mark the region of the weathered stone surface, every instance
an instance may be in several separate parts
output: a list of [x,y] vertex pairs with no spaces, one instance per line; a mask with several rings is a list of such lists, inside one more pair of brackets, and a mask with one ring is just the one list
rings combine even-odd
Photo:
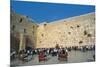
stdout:
[[[31,46],[31,47],[35,47],[36,43],[36,37],[37,39],[36,34],[37,29],[36,31],[37,28],[37,24],[31,19],[26,16],[25,16],[18,14],[14,13],[16,12],[11,12],[11,25],[10,23],[11,26],[10,27],[11,31],[11,35],[19,39],[20,40],[19,42],[23,41],[24,42],[26,43],[22,43],[22,45]],[[21,37],[20,34],[23,34],[24,38],[25,39],[21,40],[20,41],[21,38],[19,37]],[[12,41],[11,45],[14,45],[16,43],[13,43],[14,38],[13,40],[12,38],[12,40],[11,43]],[[21,49],[20,46],[19,48]],[[17,36],[18,34],[19,36]],[[20,44],[21,43],[19,43],[19,44]],[[15,47],[16,47],[16,46],[15,45]],[[13,48],[13,47],[12,46],[12,48]]]
[[[70,18],[66,19],[64,19],[48,23],[42,24],[41,23],[37,29],[37,42],[36,46],[37,45],[36,47],[40,48],[45,47],[43,48],[51,47],[55,47],[57,43],[58,44],[60,45],[58,46],[64,47],[73,46],[77,46],[90,45],[94,45],[95,43],[95,15],[94,13],[91,13],[83,15]],[[85,34],[84,36],[84,31],[86,31]]]
[[26,45],[30,45],[30,43],[32,47],[33,46],[37,48],[51,48],[57,46],[55,45],[59,45],[61,47],[76,46],[91,45],[95,45],[95,13],[91,13],[83,15],[72,17],[73,18],[64,19],[52,22],[47,23],[43,23],[39,24],[33,22],[35,21],[31,21],[30,18],[29,18],[25,16],[20,15],[13,12],[11,14],[11,34],[12,32],[14,36],[17,33],[22,33],[24,34],[26,39],[27,39]]

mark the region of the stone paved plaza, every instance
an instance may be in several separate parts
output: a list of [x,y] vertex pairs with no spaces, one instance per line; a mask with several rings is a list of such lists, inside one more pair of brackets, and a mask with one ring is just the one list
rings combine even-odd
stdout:
[[68,60],[66,61],[59,61],[57,56],[53,56],[49,55],[48,54],[47,59],[48,60],[39,62],[38,59],[38,55],[34,55],[32,59],[33,60],[27,61],[29,62],[24,62],[24,63],[21,61],[17,59],[12,61],[11,62],[12,67],[13,65],[16,66],[25,66],[38,65],[52,64],[56,64],[69,63],[73,63],[86,62],[93,62],[94,61],[93,56],[95,53],[95,51],[88,51],[84,52],[80,51],[76,51],[72,50],[73,51],[68,52]]

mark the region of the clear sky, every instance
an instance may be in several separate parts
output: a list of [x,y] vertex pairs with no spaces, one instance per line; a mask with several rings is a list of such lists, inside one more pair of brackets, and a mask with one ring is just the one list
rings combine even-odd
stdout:
[[15,11],[17,13],[28,16],[34,20],[38,23],[45,22],[45,21],[50,22],[57,20],[63,19],[71,17],[80,15],[89,13],[94,12],[95,12],[95,6],[85,5],[80,5],[68,4],[64,4],[50,3],[35,2],[31,2],[19,1],[11,1],[11,9]]

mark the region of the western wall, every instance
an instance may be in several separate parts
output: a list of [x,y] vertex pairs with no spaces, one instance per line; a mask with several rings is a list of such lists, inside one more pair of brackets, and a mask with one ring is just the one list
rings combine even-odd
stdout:
[[[19,49],[24,49],[26,45],[31,45],[31,47],[40,48],[52,48],[56,46],[57,45],[58,45],[61,47],[78,46],[89,45],[95,45],[95,13],[90,13],[82,15],[69,18],[55,21],[51,22],[40,23],[40,24],[37,23],[31,19],[26,16],[25,16],[18,14],[14,13],[16,12],[11,12],[11,34],[13,37],[18,39],[19,40],[17,44],[18,45]],[[11,38],[11,44],[13,45],[15,44],[16,46],[16,43],[12,43],[14,42],[14,39]]]
[[37,42],[36,47],[38,48],[42,48],[42,47],[46,48],[51,47],[56,47],[54,46],[59,45],[61,47],[76,46],[90,45],[94,45],[95,43],[95,15],[94,13],[91,13],[83,15],[73,17],[66,19],[64,19],[52,22],[39,24],[39,27],[37,29]]

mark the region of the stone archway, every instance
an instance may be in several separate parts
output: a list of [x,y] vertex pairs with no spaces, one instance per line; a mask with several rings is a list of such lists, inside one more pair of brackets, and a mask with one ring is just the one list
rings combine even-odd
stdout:
[[11,33],[10,36],[10,48],[13,49],[18,53],[19,49],[19,45],[20,41],[19,37],[19,33]]

